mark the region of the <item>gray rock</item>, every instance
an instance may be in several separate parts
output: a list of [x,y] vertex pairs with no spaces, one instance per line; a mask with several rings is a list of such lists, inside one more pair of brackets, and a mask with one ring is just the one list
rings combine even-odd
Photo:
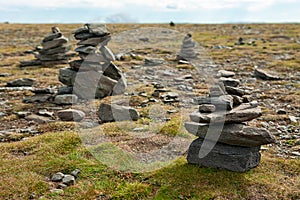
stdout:
[[0,77],[8,77],[13,75],[9,73],[0,73]]
[[81,172],[79,169],[76,169],[72,171],[71,174],[71,175],[75,177],[75,179],[78,178],[78,177]]
[[60,183],[57,185],[57,189],[65,189],[67,186],[68,188],[68,186],[62,183]]
[[25,119],[29,121],[33,121],[39,124],[43,124],[47,123],[51,121],[52,120],[47,117],[37,115],[33,114],[32,115],[26,116]]
[[89,33],[92,33],[93,35],[101,37],[101,36],[105,36],[110,34],[108,30],[107,29],[105,24],[99,24],[93,23],[95,24],[85,24],[85,25],[88,29]]
[[224,84],[224,86],[237,87],[240,83],[240,81],[236,79],[230,78],[229,78],[222,77],[218,80]]
[[224,110],[222,109],[231,110],[233,107],[233,97],[230,95],[221,95],[223,96],[215,97],[198,97],[194,98],[194,102],[199,105],[204,104],[212,104],[216,106],[216,109],[219,109]]
[[233,107],[236,107],[242,104],[243,102],[243,98],[239,96],[235,95],[231,95],[233,98]]
[[51,188],[50,193],[58,194],[62,194],[65,192],[61,189],[52,189]]
[[223,123],[221,122],[228,123],[239,123],[252,120],[262,115],[262,110],[258,107],[253,107],[249,104],[244,103],[246,104],[241,104],[241,105],[228,112],[224,112],[220,111],[220,112],[209,113],[205,113],[193,112],[190,116],[190,117],[193,122],[204,123]]
[[42,103],[47,102],[51,100],[53,96],[52,94],[36,94],[36,95],[25,97],[23,100],[24,103]]
[[29,78],[20,78],[18,79],[13,80],[9,82],[8,82],[6,86],[9,87],[18,87],[29,86],[29,87],[33,85],[35,81],[35,79]]
[[63,179],[62,178],[62,183],[68,186],[74,185],[75,183],[75,177],[71,175],[65,175]]
[[43,42],[47,42],[52,40],[58,38],[62,37],[62,33],[61,32],[57,32],[55,33],[51,33],[45,36],[43,40],[41,41]]
[[147,58],[145,58],[145,65],[148,66],[155,66],[163,64],[165,61],[162,59]]
[[254,72],[254,75],[258,78],[265,80],[280,80],[282,79],[279,75],[274,72],[269,71],[261,69],[256,68]]
[[[86,34],[85,36],[89,38],[87,38],[85,39],[80,41],[77,45],[82,45],[93,46],[95,47],[99,45],[102,46],[106,45],[111,39],[111,36],[108,35],[103,37],[89,37],[91,36],[90,34]],[[78,39],[78,36],[81,37],[84,35],[80,35],[82,36],[77,35],[77,37]]]
[[55,48],[49,49],[42,49],[38,51],[40,54],[47,55],[60,54],[65,53],[71,50],[72,45],[62,45],[64,46],[59,46]]
[[56,173],[52,176],[50,180],[53,182],[61,182],[63,179],[65,175],[63,173],[59,172],[57,173]]
[[35,66],[41,65],[43,63],[41,61],[36,59],[36,60],[22,61],[20,63],[20,67]]
[[71,61],[69,64],[72,69],[76,71],[102,71],[103,67],[99,62],[91,62],[84,60],[73,60],[75,61]]
[[27,116],[31,115],[31,112],[24,111],[20,111],[15,113],[19,118],[25,118]]
[[100,50],[106,61],[107,62],[115,61],[115,57],[111,50],[106,46],[102,46],[100,49]]
[[57,91],[55,89],[50,87],[45,87],[47,88],[36,88],[32,90],[33,93],[38,94],[53,94]]
[[97,51],[97,48],[92,46],[80,46],[76,48],[75,51],[79,53],[89,54],[94,53]]
[[57,94],[59,95],[68,94],[72,94],[73,92],[73,87],[67,86],[62,86],[58,88],[58,90]]
[[227,93],[231,95],[236,95],[241,97],[245,95],[246,95],[250,94],[246,91],[240,88],[233,87],[227,86],[225,88]]
[[73,92],[78,96],[84,99],[90,99],[101,98],[112,95],[116,95],[124,93],[126,87],[126,83],[123,78],[118,81],[114,80],[102,74],[101,72],[88,71],[86,72],[78,72],[76,78],[74,85]]
[[65,94],[63,95],[57,95],[54,100],[54,103],[61,105],[69,105],[76,104],[78,100],[78,97],[76,95],[72,94]]
[[139,116],[138,112],[133,108],[124,106],[105,104],[104,104],[105,103],[101,104],[98,111],[98,115],[102,122],[124,121],[130,120],[128,121],[134,121],[138,120]]
[[85,62],[92,63],[96,63],[101,66],[100,63],[106,62],[106,58],[105,60],[104,54],[103,56],[99,50],[94,51],[96,52],[92,52],[88,54],[84,53],[79,53],[80,58]]
[[49,49],[55,48],[59,46],[61,46],[69,41],[68,40],[68,39],[64,37],[59,37],[61,38],[57,38],[50,41],[44,42],[42,42],[42,45],[44,50]]
[[73,86],[74,80],[76,76],[76,73],[78,73],[70,68],[63,68],[59,70],[59,75],[58,77],[59,81],[65,85],[69,86]]
[[54,112],[50,112],[45,109],[40,110],[38,111],[38,115],[52,118],[54,117]]
[[[275,143],[275,139],[273,135],[271,135],[269,131],[264,128],[259,128],[248,126],[241,124],[225,124],[222,129],[220,137],[214,139],[219,142],[231,145],[239,146],[252,147],[273,143]],[[187,131],[201,138],[205,138],[208,131],[219,132],[220,125],[198,123],[192,122],[185,123],[185,127]]]
[[217,84],[219,85],[214,85],[210,87],[210,91],[209,96],[212,97],[218,97],[223,95],[227,95],[226,94],[225,88],[223,84]]
[[58,111],[57,115],[58,115],[59,118],[63,121],[74,121],[78,122],[82,120],[85,116],[85,113],[79,110],[72,109],[68,109],[66,110],[62,110]]
[[199,154],[200,148],[207,148],[204,146],[202,146],[203,142],[203,139],[199,138],[194,140],[190,146],[188,152],[187,161],[191,164],[195,164],[201,166],[223,169],[236,172],[244,172],[248,171],[253,168],[257,167],[260,161],[261,156],[259,151],[261,147],[243,147],[235,146],[219,143],[217,143],[208,155],[203,158],[199,158]]
[[202,113],[211,113],[215,111],[216,109],[215,105],[209,104],[203,104],[199,106],[199,112]]
[[217,77],[226,77],[227,78],[235,76],[235,72],[224,70],[219,70],[217,74]]
[[36,57],[38,59],[43,63],[44,62],[49,62],[54,61],[59,62],[61,60],[67,60],[77,54],[73,53],[74,52],[66,52],[64,53],[59,53],[50,55],[44,54],[37,54]]
[[121,71],[114,63],[110,62],[109,65],[104,65],[102,71],[103,69],[103,75],[107,76],[113,79],[118,81],[119,79],[124,78]]
[[282,115],[284,115],[288,113],[283,109],[279,109],[278,111],[277,109],[277,114]]

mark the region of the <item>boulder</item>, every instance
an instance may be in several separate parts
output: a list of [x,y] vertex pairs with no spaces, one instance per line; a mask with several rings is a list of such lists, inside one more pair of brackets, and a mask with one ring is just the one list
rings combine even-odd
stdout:
[[85,117],[85,113],[79,110],[71,109],[65,109],[67,110],[62,110],[58,111],[58,114],[57,112],[59,118],[63,121],[75,121],[79,122],[80,121]]
[[261,156],[260,152],[260,147],[242,147],[229,145],[221,143],[216,143],[212,150],[203,158],[199,158],[199,153],[201,148],[208,148],[202,145],[204,139],[199,138],[192,142],[189,148],[188,153],[187,159],[188,163],[197,165],[202,166],[214,168],[223,169],[236,172],[245,172],[253,168],[258,166]]
[[102,103],[104,104],[101,104],[98,111],[98,115],[102,122],[124,121],[128,121],[126,120],[133,121],[137,121],[139,117],[139,115],[137,111],[133,108],[125,106],[116,105],[106,104]]
[[191,122],[186,122],[185,127],[188,132],[197,136],[204,139],[209,131],[216,132],[220,132],[220,128],[222,128],[220,137],[215,139],[215,141],[231,145],[240,146],[253,147],[276,142],[274,136],[267,130],[263,128],[259,128],[243,125],[245,124],[225,124],[223,127],[218,124],[207,124]]

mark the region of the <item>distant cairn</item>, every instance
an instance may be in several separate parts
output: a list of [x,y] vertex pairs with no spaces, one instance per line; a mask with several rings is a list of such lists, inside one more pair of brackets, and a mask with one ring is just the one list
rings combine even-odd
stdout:
[[195,51],[196,46],[196,42],[194,40],[193,42],[192,36],[189,32],[184,38],[182,44],[181,49],[178,55],[177,56],[177,60],[182,60],[189,61],[189,60],[197,58],[197,53]]
[[57,27],[52,27],[51,29],[51,33],[47,34],[42,41],[41,46],[36,47],[36,51],[34,54],[36,59],[35,60],[25,61],[21,61],[20,66],[20,67],[31,66],[40,65],[44,65],[49,66],[47,65],[63,64],[67,64],[70,58],[74,56],[75,54],[76,53],[70,51],[72,46],[67,44],[68,43],[68,39],[63,36],[59,28]]
[[73,93],[83,99],[103,98],[107,96],[123,94],[127,85],[126,80],[121,71],[112,61],[115,61],[115,57],[111,50],[106,46],[111,38],[110,33],[104,24],[85,24],[84,27],[78,29],[73,32],[75,38],[80,41],[76,44],[79,46],[75,49],[81,59],[74,60],[69,63],[70,67],[66,68],[60,69],[59,74],[59,81],[65,85],[64,87],[60,88],[60,93]]
[[168,24],[172,27],[176,26],[174,25],[176,24],[172,21]]

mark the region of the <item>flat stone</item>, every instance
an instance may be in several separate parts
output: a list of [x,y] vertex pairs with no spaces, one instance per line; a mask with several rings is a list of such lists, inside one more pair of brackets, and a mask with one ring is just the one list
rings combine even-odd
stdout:
[[[86,60],[75,60],[70,62],[69,64],[72,69],[76,71],[102,71],[103,67],[99,62],[91,62],[87,61],[88,59]],[[88,57],[90,57],[89,55]]]
[[75,177],[71,175],[65,175],[62,181],[62,183],[68,186],[74,185],[75,183]]
[[42,41],[43,42],[47,42],[52,40],[58,38],[62,37],[62,33],[61,32],[57,32],[55,33],[50,33],[46,35]]
[[58,88],[58,90],[57,95],[70,94],[74,93],[73,92],[73,87],[69,86],[62,86]]
[[72,94],[65,94],[63,95],[57,95],[54,100],[54,103],[61,105],[69,105],[76,104],[78,100],[78,97],[76,95]]
[[108,30],[107,29],[105,24],[101,24],[94,23],[90,24],[86,24],[84,25],[88,28],[89,32],[90,33],[94,34],[96,36],[105,36],[110,34]]
[[59,53],[50,55],[44,54],[37,54],[36,57],[38,59],[43,63],[45,61],[52,61],[67,60],[76,55],[74,52],[65,52],[63,53]]
[[15,114],[20,118],[25,118],[25,117],[30,115],[33,113],[25,111],[24,111],[21,111],[13,113]]
[[147,58],[145,58],[145,65],[148,66],[153,66],[162,65],[165,61],[162,59]]
[[114,105],[106,104],[102,103],[104,104],[101,104],[98,111],[98,115],[101,121],[105,123],[105,122],[122,121],[136,121],[139,119],[139,115],[137,111],[133,108],[125,106]]
[[24,96],[23,102],[26,103],[43,103],[47,102],[51,100],[53,96],[52,94],[34,94],[36,95],[25,97]]
[[224,84],[224,86],[237,87],[240,83],[240,81],[236,79],[230,78],[229,78],[222,77],[218,80]]
[[204,123],[223,123],[221,122],[228,123],[239,123],[252,120],[262,115],[262,112],[260,108],[251,106],[249,103],[244,103],[230,111],[226,112],[219,111],[212,113],[205,113],[193,112],[190,116],[190,117],[193,122]]
[[217,74],[217,77],[226,77],[227,78],[235,76],[235,72],[224,70],[219,70]]
[[60,183],[57,185],[57,189],[64,189],[68,187],[68,186],[62,183]]
[[256,68],[254,72],[254,75],[258,78],[265,80],[280,80],[282,79],[277,73],[266,70]]
[[275,139],[266,128],[259,128],[248,126],[241,124],[225,124],[223,127],[218,124],[209,124],[190,122],[185,123],[185,127],[189,133],[190,133],[204,139],[209,131],[219,133],[222,127],[220,138],[214,138],[214,141],[237,146],[254,147],[271,143],[275,143]]
[[26,116],[25,119],[29,121],[33,121],[39,124],[45,124],[51,121],[52,120],[47,117],[37,115],[33,114],[32,115]]
[[57,173],[56,173],[52,176],[50,180],[53,182],[61,182],[65,175],[63,173],[59,172]]
[[106,62],[110,62],[115,61],[115,57],[111,50],[106,46],[102,46],[100,49],[101,53],[104,57],[106,61]]
[[217,84],[219,85],[214,85],[210,87],[210,91],[209,96],[212,97],[217,97],[221,96],[226,95],[226,93],[225,88],[223,84]]
[[13,75],[9,73],[0,73],[0,77],[8,77]]
[[[78,43],[76,44],[78,45],[82,45],[93,46],[95,47],[99,45],[101,46],[105,46],[111,39],[111,36],[109,35],[107,35],[103,37],[91,37],[91,35],[90,34],[86,34],[86,39],[82,40]],[[82,36],[84,35],[78,36],[77,34],[77,38],[79,37],[83,38]]]
[[199,158],[199,153],[201,148],[208,148],[203,145],[203,139],[199,138],[192,142],[189,148],[188,153],[187,159],[188,163],[197,165],[201,166],[214,168],[223,169],[236,172],[245,172],[249,170],[258,166],[260,161],[261,156],[259,151],[261,147],[243,147],[235,146],[219,143],[217,143],[207,156],[203,158]]
[[202,113],[211,113],[215,111],[216,110],[216,106],[211,104],[203,104],[199,106],[199,112]]
[[68,109],[66,110],[62,110],[58,111],[57,115],[58,115],[59,118],[63,121],[74,121],[78,122],[82,120],[85,116],[85,113],[79,110],[72,109]]
[[113,79],[118,81],[119,79],[123,78],[125,79],[125,77],[123,77],[121,70],[117,67],[114,63],[110,62],[109,65],[104,65],[102,70],[104,75],[109,77]]
[[233,98],[233,107],[236,107],[242,104],[243,102],[243,98],[239,96],[235,95],[231,95]]
[[61,46],[69,41],[68,40],[68,39],[64,37],[59,37],[61,38],[57,38],[50,41],[44,42],[42,42],[42,46],[44,50],[59,47],[57,46]]
[[230,95],[221,95],[223,96],[215,97],[198,97],[194,98],[194,102],[199,105],[204,104],[211,104],[215,105],[217,110],[231,110],[233,107],[233,97]]
[[41,54],[45,55],[49,55],[58,54],[65,53],[71,50],[72,45],[62,45],[64,46],[59,46],[55,48],[49,49],[42,49],[38,51]]
[[94,53],[97,51],[97,48],[92,46],[80,46],[76,48],[75,51],[79,53],[89,54]]
[[27,86],[29,87],[33,85],[35,81],[35,79],[29,78],[18,78],[20,79],[16,79],[11,81],[7,83],[6,87],[20,87]]
[[54,112],[49,112],[48,110],[44,109],[38,111],[38,115],[52,118],[54,117]]
[[20,63],[20,67],[35,66],[41,65],[43,63],[39,60],[35,59],[36,60],[22,61]]
[[34,88],[32,91],[33,93],[38,94],[53,94],[57,91],[55,89],[50,87],[45,87],[47,88]]
[[241,97],[245,95],[246,95],[250,94],[246,91],[240,88],[227,86],[226,85],[225,89],[228,94],[232,95],[236,95]]
[[62,194],[65,192],[61,189],[52,189],[51,188],[50,193],[58,194]]

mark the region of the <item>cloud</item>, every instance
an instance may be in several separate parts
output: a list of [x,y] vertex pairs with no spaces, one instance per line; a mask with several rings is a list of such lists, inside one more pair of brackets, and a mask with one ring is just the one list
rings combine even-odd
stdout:
[[107,17],[106,16],[105,22],[110,23],[137,23],[138,21],[139,20],[135,19],[128,14],[124,13],[119,13],[111,15]]
[[175,10],[179,8],[178,7],[176,4],[170,4],[166,5],[166,8],[171,10]]

